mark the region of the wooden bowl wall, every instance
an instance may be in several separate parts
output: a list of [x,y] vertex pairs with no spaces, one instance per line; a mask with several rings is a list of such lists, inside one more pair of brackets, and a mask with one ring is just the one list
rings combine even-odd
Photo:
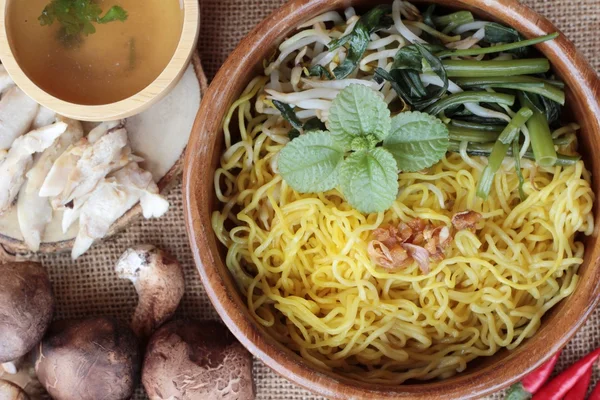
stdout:
[[[340,374],[317,367],[271,338],[268,332],[253,319],[224,263],[223,248],[219,245],[211,227],[211,215],[217,204],[214,193],[213,176],[223,150],[222,121],[230,105],[239,95],[253,76],[253,71],[258,72],[263,59],[268,58],[277,44],[299,24],[326,11],[352,6],[372,7],[374,2],[369,0],[293,0],[266,19],[242,41],[223,66],[203,99],[187,151],[184,174],[184,201],[187,226],[193,252],[204,285],[217,311],[235,336],[256,356],[281,375],[308,389],[332,399],[423,399],[478,398],[497,391],[518,380],[563,347],[594,309],[599,300],[600,288],[600,250],[597,231],[586,240],[585,261],[580,270],[581,278],[575,293],[555,307],[545,317],[537,334],[512,351],[502,351],[491,357],[476,359],[464,372],[446,380],[392,386],[367,384],[350,379]],[[600,83],[595,72],[567,38],[562,34],[557,40],[537,46],[552,63],[555,73],[566,83],[568,103],[572,114],[569,118],[579,122],[582,127],[580,142],[587,167],[592,171],[594,192],[600,196],[600,158],[592,156],[600,152]],[[454,8],[468,9],[479,15],[514,27],[528,38],[558,31],[550,22],[515,0],[435,0],[438,4]],[[595,212],[596,226],[600,226],[600,216]],[[594,206],[597,212],[599,198]]]

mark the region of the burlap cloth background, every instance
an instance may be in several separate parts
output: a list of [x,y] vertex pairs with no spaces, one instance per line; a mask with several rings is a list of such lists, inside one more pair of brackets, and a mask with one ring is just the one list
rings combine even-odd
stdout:
[[[180,184],[170,194],[171,209],[167,215],[159,220],[137,222],[116,238],[95,248],[76,262],[71,261],[67,254],[44,256],[42,261],[49,271],[58,301],[56,318],[76,318],[97,315],[109,315],[128,320],[136,306],[136,294],[130,283],[118,279],[113,270],[115,261],[128,246],[144,243],[152,243],[166,250],[178,258],[185,268],[187,283],[187,291],[179,313],[180,317],[202,319],[218,319],[197,277],[185,230]],[[200,0],[202,23],[199,46],[201,56],[207,75],[211,79],[230,52],[247,32],[275,8],[284,3],[284,0]],[[573,40],[581,51],[586,55],[596,70],[600,72],[600,0],[525,0],[524,2],[551,20]],[[323,399],[298,387],[275,374],[258,360],[254,362],[254,374],[258,400],[310,400]],[[597,309],[592,317],[565,349],[557,368],[563,368],[593,349],[600,346],[600,313]],[[145,395],[141,389],[136,393],[135,399],[146,399]],[[600,379],[600,372],[596,370],[594,381]],[[502,398],[499,394],[490,398]]]

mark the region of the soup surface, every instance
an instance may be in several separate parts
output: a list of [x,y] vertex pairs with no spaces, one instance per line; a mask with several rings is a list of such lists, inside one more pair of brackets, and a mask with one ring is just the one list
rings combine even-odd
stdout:
[[128,17],[125,22],[116,21],[106,24],[94,24],[96,33],[81,37],[77,43],[65,44],[60,36],[61,26],[57,21],[49,26],[42,26],[38,19],[49,0],[10,1],[7,12],[7,26],[9,41],[19,63],[29,78],[44,90],[56,97],[74,103],[89,105],[107,104],[125,99],[142,90],[155,80],[168,64],[175,51],[181,34],[183,22],[183,11],[179,0],[118,0],[99,0],[98,2],[104,13],[114,5],[119,5],[127,11]]

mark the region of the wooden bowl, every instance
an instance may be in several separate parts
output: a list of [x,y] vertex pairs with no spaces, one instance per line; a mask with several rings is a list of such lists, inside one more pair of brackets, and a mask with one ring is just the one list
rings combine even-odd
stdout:
[[161,74],[149,85],[141,91],[121,101],[103,105],[83,105],[64,101],[48,93],[35,84],[24,72],[17,62],[10,46],[5,22],[7,5],[9,1],[23,1],[21,0],[0,0],[0,58],[7,71],[14,81],[23,91],[40,104],[64,116],[83,121],[105,121],[121,119],[137,114],[147,109],[166,95],[178,82],[185,70],[195,50],[200,26],[199,5],[197,0],[180,0],[184,8],[184,15],[182,33],[175,52],[170,61]]
[[[350,6],[373,7],[373,0],[292,0],[264,21],[242,41],[223,66],[204,97],[186,156],[184,175],[185,214],[192,249],[204,285],[217,311],[236,337],[256,356],[278,373],[303,387],[332,399],[459,399],[478,398],[497,391],[513,383],[538,366],[565,345],[594,309],[599,300],[600,288],[600,246],[597,233],[585,239],[586,249],[585,260],[580,270],[581,278],[575,293],[548,312],[538,332],[513,351],[504,350],[491,357],[477,359],[463,372],[451,378],[419,384],[408,384],[392,386],[369,384],[350,379],[340,374],[317,367],[273,339],[266,330],[253,319],[224,263],[223,248],[219,245],[211,227],[211,213],[218,204],[214,194],[213,175],[223,149],[221,124],[230,104],[237,98],[258,69],[264,59],[269,57],[277,44],[299,24],[323,12]],[[597,211],[600,198],[600,106],[600,83],[595,72],[567,38],[563,34],[557,40],[537,46],[551,61],[555,72],[566,84],[570,118],[581,124],[580,146],[585,160],[592,172]],[[433,2],[449,7],[467,9],[485,18],[513,26],[528,38],[558,31],[549,21],[515,0],[437,0]],[[595,212],[596,226],[600,226],[600,214]]]

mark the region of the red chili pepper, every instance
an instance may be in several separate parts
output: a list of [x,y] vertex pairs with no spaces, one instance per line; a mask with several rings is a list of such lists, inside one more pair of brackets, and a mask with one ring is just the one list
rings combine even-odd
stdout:
[[593,372],[593,367],[591,364],[587,371],[576,383],[569,391],[566,395],[563,400],[584,400],[587,393]]
[[593,390],[588,400],[600,400],[600,383],[599,381]]
[[593,364],[600,356],[600,347],[575,363],[552,380],[533,396],[533,400],[561,400],[567,393],[577,382],[581,377],[587,373],[588,369],[592,368]]
[[551,375],[560,355],[561,351],[559,351],[537,369],[526,376],[522,381],[511,386],[504,400],[521,400],[530,399],[533,394],[534,394],[541,388]]

